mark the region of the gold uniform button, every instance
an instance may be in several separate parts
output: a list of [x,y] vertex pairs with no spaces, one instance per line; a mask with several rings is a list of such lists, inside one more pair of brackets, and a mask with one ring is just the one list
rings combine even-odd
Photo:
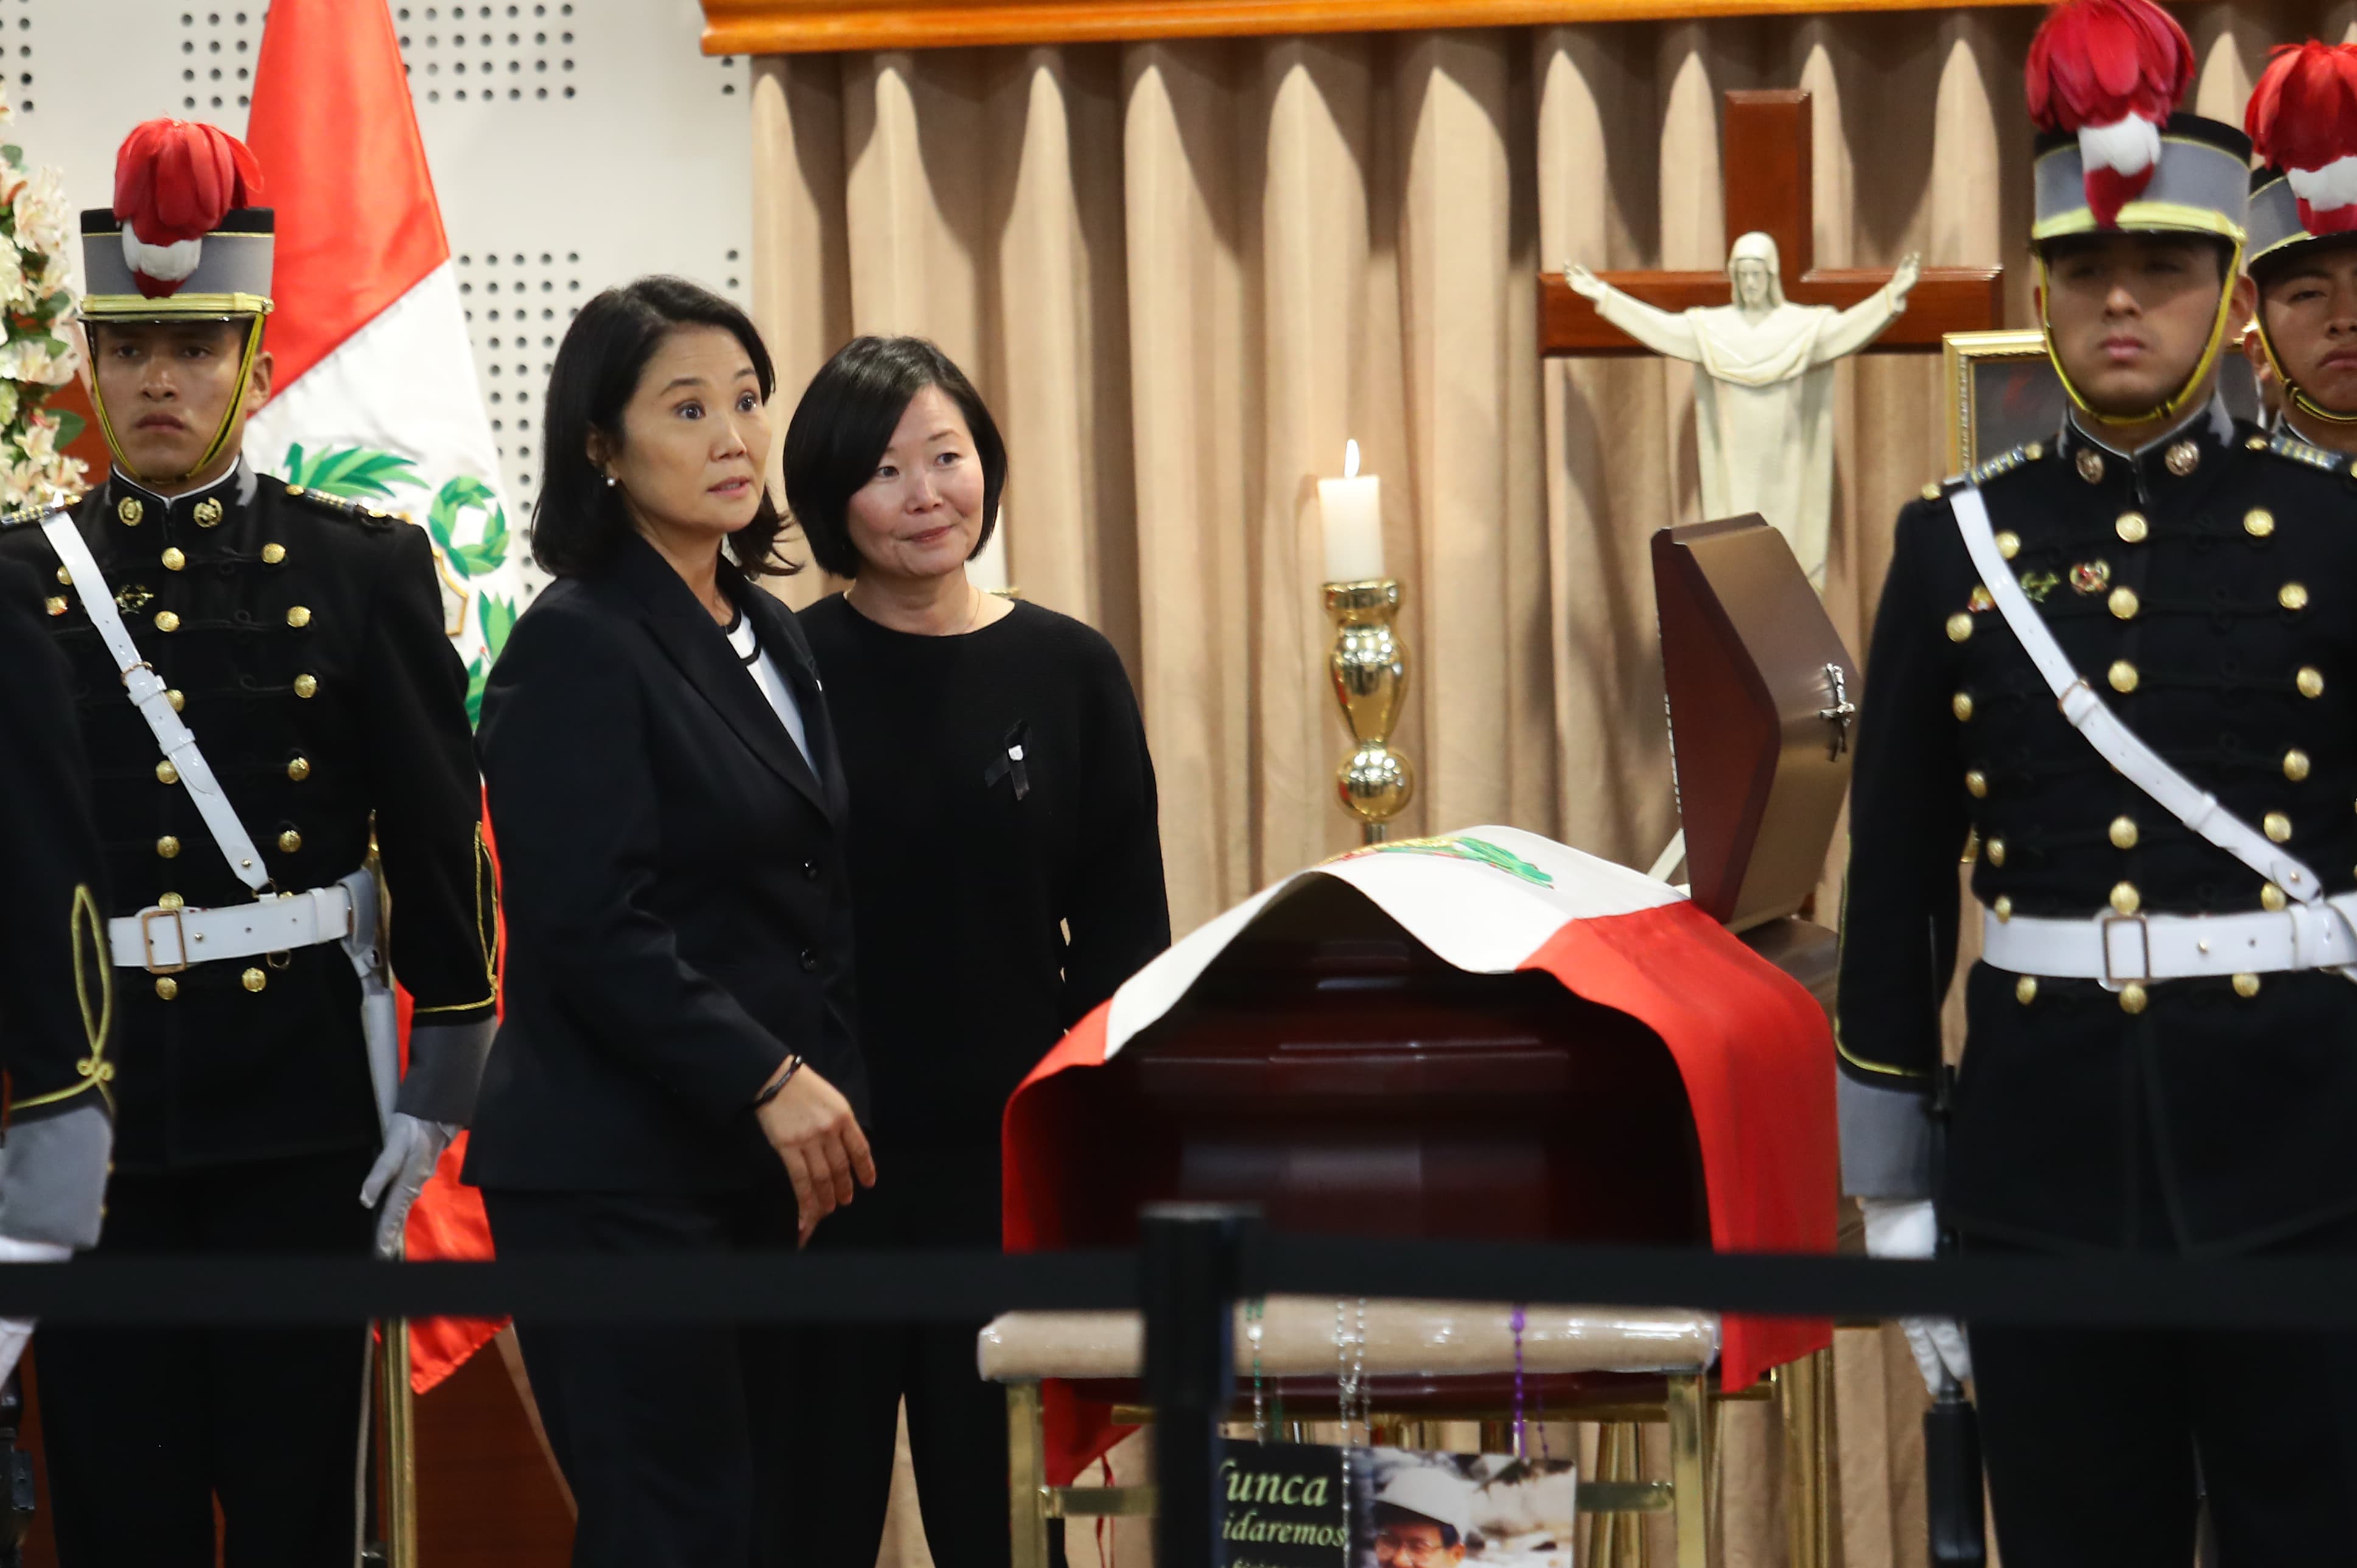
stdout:
[[315,695],[318,688],[318,682],[314,675],[307,672],[298,675],[293,683],[294,693],[300,699],[308,699]]
[[176,892],[167,891],[161,895],[157,901],[157,908],[168,911],[178,910],[184,908],[184,897]]
[[2005,864],[2007,851],[2004,842],[2000,839],[1991,839],[1986,843],[1986,854],[1990,865],[2000,867]]
[[277,846],[282,853],[291,854],[297,853],[303,844],[300,833],[296,831],[290,829],[278,835]]
[[2255,435],[2247,439],[2245,445],[2247,449],[2255,452],[2266,451],[2270,444],[2265,435]]
[[144,516],[144,507],[136,498],[124,497],[118,503],[116,513],[119,519],[125,526],[135,527],[140,523]]
[[155,618],[155,624],[158,630],[168,634],[177,631],[180,625],[180,619],[175,612],[167,610],[157,613]]
[[2262,508],[2253,510],[2246,513],[2242,525],[2248,535],[2256,539],[2264,539],[2271,536],[2276,527],[2276,520],[2269,510]]
[[159,783],[167,785],[177,784],[180,779],[176,766],[167,758],[157,763],[155,769],[155,777]]
[[1946,634],[1951,641],[1961,643],[1970,639],[1974,631],[1974,618],[1969,613],[1959,612],[1948,618],[1945,626]]
[[2139,891],[2132,883],[2124,881],[2115,885],[2109,896],[2110,906],[2120,916],[2133,916],[2139,910],[2141,902]]
[[61,565],[58,567],[55,574],[57,582],[61,585],[70,586],[72,581],[69,569]]
[[240,979],[243,988],[250,993],[259,993],[266,987],[267,980],[264,971],[258,967],[246,969]]
[[2271,912],[2280,912],[2287,907],[2287,897],[2282,888],[2271,882],[2262,885],[2261,898],[2263,908]]
[[46,598],[45,608],[49,617],[61,617],[67,613],[70,607],[68,598],[59,595]]
[[1992,905],[1992,911],[2001,923],[2009,921],[2013,911],[2012,901],[2008,896],[2000,895]]
[[2305,780],[2311,773],[2311,758],[2302,750],[2294,747],[2285,754],[2282,764],[2285,776],[2289,781],[2298,782]]
[[161,554],[161,563],[167,571],[178,572],[183,570],[186,564],[186,555],[178,547],[169,547]]
[[2301,583],[2291,582],[2284,585],[2278,591],[2278,602],[2285,609],[2296,612],[2304,609],[2309,602],[2309,592]]
[[285,547],[281,544],[274,542],[265,544],[261,551],[261,558],[264,564],[275,565],[284,562],[286,553]]
[[223,509],[220,499],[213,498],[208,498],[198,503],[192,511],[192,516],[199,527],[209,529],[217,525],[222,520]]
[[1972,719],[1975,710],[1974,699],[1967,693],[1958,692],[1952,697],[1952,710],[1958,722],[1967,722]]
[[2144,542],[2149,534],[2148,520],[2139,512],[2131,511],[2122,514],[2115,521],[2115,532],[2121,540],[2131,544]]
[[2102,456],[2091,448],[2082,448],[2077,454],[2075,459],[2076,469],[2083,480],[2091,485],[2101,482],[2105,474],[2105,466]]
[[180,843],[176,836],[167,834],[156,840],[156,853],[160,858],[169,859],[177,857],[180,852]]
[[2248,999],[2255,996],[2261,989],[2261,982],[2257,973],[2239,972],[2232,977],[2233,988],[2238,997]]
[[2119,994],[2119,1004],[2123,1011],[2132,1015],[2141,1014],[2148,1005],[2148,994],[2141,984],[2130,983],[2123,987]]
[[2018,533],[2008,530],[2000,532],[1994,536],[2002,558],[2011,560],[2017,556],[2021,547],[2021,542]]
[[2114,819],[2108,829],[2109,841],[2115,848],[2124,851],[2132,850],[2138,843],[2140,836],[2138,826],[2132,818],[2124,814]]
[[171,976],[159,976],[155,982],[155,993],[160,1000],[167,1002],[174,1000],[178,993],[178,982]]
[[2015,989],[2016,999],[2022,1005],[2029,1005],[2035,1001],[2039,988],[2039,982],[2035,976],[2024,975],[2018,978]]
[[185,694],[178,689],[167,690],[165,696],[175,713],[183,712],[185,705]]
[[287,626],[294,628],[304,628],[310,623],[313,615],[308,608],[298,605],[288,609],[285,618]]
[[2303,696],[2311,699],[2319,698],[2325,689],[2325,681],[2321,671],[2313,667],[2302,667],[2297,673],[2296,681],[2297,688]]
[[1986,586],[1976,585],[1970,595],[1969,602],[1972,611],[1982,612],[1994,608],[1995,602],[1993,596]]
[[2287,814],[2277,811],[2266,813],[2263,820],[2263,828],[2266,837],[2272,842],[2281,843],[2288,842],[2292,835],[2292,824]]
[[286,775],[290,780],[299,782],[306,780],[311,775],[312,766],[306,757],[297,757],[290,760],[286,768]]
[[2169,447],[2165,456],[2165,465],[2171,474],[2180,478],[2189,477],[2198,468],[2201,459],[2200,448],[2191,440],[2181,440]]
[[1937,482],[1926,483],[1921,491],[1921,499],[1926,501],[1936,501],[1941,499],[1943,492],[1941,485]]
[[2113,589],[2106,601],[2110,612],[2115,618],[2125,621],[2135,618],[2139,612],[2140,601],[2134,590],[2124,585]]
[[1964,778],[1964,786],[1970,795],[1976,799],[1985,799],[1988,795],[1989,788],[1987,778],[1982,770],[1975,769],[1967,772]]

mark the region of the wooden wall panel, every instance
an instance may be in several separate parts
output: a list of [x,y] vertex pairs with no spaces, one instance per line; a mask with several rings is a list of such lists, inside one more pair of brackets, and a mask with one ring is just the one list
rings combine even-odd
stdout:
[[720,55],[1143,39],[1169,38],[1417,29],[1749,16],[1913,10],[2042,4],[2044,0],[702,0],[706,24],[702,45],[706,54]]

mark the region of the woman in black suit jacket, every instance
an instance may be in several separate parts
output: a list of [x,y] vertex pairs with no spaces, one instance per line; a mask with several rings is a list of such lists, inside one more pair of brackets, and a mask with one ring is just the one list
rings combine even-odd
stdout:
[[[500,1253],[695,1252],[793,1247],[876,1175],[860,1126],[866,1080],[855,1036],[850,913],[843,865],[845,785],[811,655],[791,616],[749,578],[772,569],[780,519],[763,487],[772,366],[750,322],[729,303],[677,279],[650,278],[597,296],[572,324],[553,369],[534,553],[560,579],[522,617],[488,682],[479,742],[500,843],[509,935],[504,1021],[489,1062],[465,1176],[481,1188]],[[574,1563],[733,1567],[785,1560],[777,1457],[785,1424],[782,1343],[777,1329],[589,1329],[522,1323],[518,1337],[550,1440],[580,1509]]]

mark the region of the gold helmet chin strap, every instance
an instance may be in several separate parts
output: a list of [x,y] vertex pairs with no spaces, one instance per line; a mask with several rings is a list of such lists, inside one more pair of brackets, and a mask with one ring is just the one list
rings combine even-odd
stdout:
[[2234,240],[2233,253],[2224,270],[2218,306],[2207,346],[2188,380],[2161,406],[2132,416],[2107,415],[2093,409],[2077,387],[2055,347],[2049,306],[2052,295],[2046,257],[2042,250],[2034,253],[2040,304],[2040,327],[2050,362],[2074,407],[2103,424],[2129,425],[2143,424],[2175,418],[2191,405],[2216,368],[2226,339],[2235,283],[2242,272],[2243,242]]
[[[114,462],[126,477],[142,483],[169,485],[183,482],[200,473],[223,453],[238,427],[263,339],[264,317],[256,314],[226,319],[242,319],[247,325],[233,392],[217,427],[198,460],[185,472],[176,475],[151,475],[143,472],[131,462],[118,436],[93,365],[87,388],[102,435]],[[105,319],[91,325],[104,326]]]
[[2265,309],[2262,306],[2255,328],[2270,370],[2288,401],[2303,413],[2325,423],[2339,425],[2357,425],[2357,413],[2343,413],[2328,408],[2310,396],[2304,388],[2287,375],[2266,322]]

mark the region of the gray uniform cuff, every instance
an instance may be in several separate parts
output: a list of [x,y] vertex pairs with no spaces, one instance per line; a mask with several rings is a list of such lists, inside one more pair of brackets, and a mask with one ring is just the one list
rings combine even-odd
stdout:
[[64,1113],[21,1122],[10,1128],[0,1152],[0,1235],[17,1240],[49,1243],[81,1249],[94,1246],[99,1238],[112,1149],[112,1123],[103,1108],[94,1101]]
[[414,1025],[410,1036],[408,1067],[400,1086],[393,1109],[422,1120],[465,1127],[471,1119],[485,1062],[493,1038],[496,1020],[486,1018],[472,1023]]
[[1932,1130],[1927,1096],[1912,1086],[1881,1087],[1860,1082],[1846,1072],[1837,1072],[1839,1127],[1844,1192],[1860,1198],[1915,1199],[1932,1197]]

